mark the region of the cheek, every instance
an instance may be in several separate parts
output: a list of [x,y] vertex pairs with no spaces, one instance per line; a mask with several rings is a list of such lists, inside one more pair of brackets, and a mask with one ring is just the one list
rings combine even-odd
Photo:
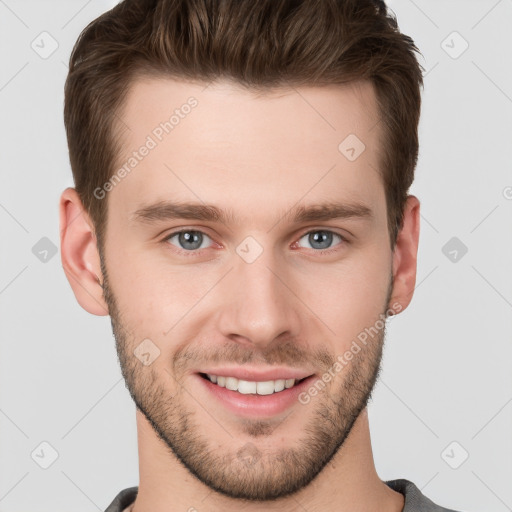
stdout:
[[306,282],[298,282],[297,287],[308,292],[304,294],[304,303],[333,331],[338,343],[350,344],[351,340],[366,328],[373,325],[386,308],[385,302],[387,296],[390,277],[390,260],[384,253],[381,258],[365,257],[361,254],[349,264],[332,267],[325,272],[318,272],[313,279],[309,277]]
[[124,328],[130,335],[129,343],[136,344],[146,338],[153,340],[163,353],[169,351],[172,340],[184,336],[183,330],[188,326],[193,315],[187,314],[207,293],[217,279],[215,275],[204,275],[204,271],[185,271],[183,266],[174,268],[164,262],[157,253],[153,259],[151,251],[130,249],[119,246],[109,254],[110,261],[119,263],[115,265],[108,264],[110,285],[115,295],[119,310],[122,315],[121,321]]
[[119,246],[109,252],[108,273],[109,283],[116,300],[122,319],[123,326],[128,332],[132,332],[138,337],[149,337],[160,329],[158,321],[161,316],[161,306],[166,303],[167,297],[163,296],[161,291],[165,289],[151,270],[151,263],[140,256],[135,257],[132,251]]

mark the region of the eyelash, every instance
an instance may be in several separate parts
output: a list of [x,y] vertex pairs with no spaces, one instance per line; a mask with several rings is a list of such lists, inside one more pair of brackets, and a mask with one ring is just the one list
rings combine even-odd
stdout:
[[[316,250],[311,248],[311,250],[320,255],[328,255],[339,250],[339,245],[345,245],[350,243],[348,239],[342,235],[334,231],[321,228],[323,229],[315,229],[304,232],[299,238],[297,242],[305,236],[312,233],[321,232],[331,233],[341,239],[341,243],[332,248]],[[184,228],[173,232],[166,236],[162,241],[162,243],[166,243],[175,236],[181,234],[179,233],[188,232],[201,233],[211,239],[211,237],[206,233],[196,229]],[[173,249],[179,254],[188,257],[193,257],[200,253],[206,249],[185,250],[173,245]]]

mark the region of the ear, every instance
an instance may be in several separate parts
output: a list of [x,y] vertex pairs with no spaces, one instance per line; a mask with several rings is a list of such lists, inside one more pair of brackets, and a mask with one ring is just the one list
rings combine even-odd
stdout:
[[417,253],[419,241],[420,221],[420,203],[417,197],[409,195],[406,202],[403,219],[403,225],[397,236],[397,240],[393,255],[393,272],[394,282],[391,297],[389,304],[399,303],[401,306],[400,312],[407,308],[413,296],[416,281],[417,263]]
[[85,210],[75,188],[66,188],[61,196],[59,205],[61,261],[63,269],[79,304],[89,313],[100,316],[109,315],[108,307],[103,297],[103,290],[99,280],[103,283],[100,261],[93,224]]

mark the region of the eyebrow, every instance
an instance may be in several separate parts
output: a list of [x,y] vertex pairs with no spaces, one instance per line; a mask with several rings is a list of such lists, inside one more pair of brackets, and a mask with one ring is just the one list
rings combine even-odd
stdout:
[[[136,210],[130,217],[131,221],[142,223],[151,223],[175,219],[182,219],[219,222],[226,224],[239,222],[239,218],[231,209],[223,210],[213,205],[189,202],[161,201]],[[309,206],[299,205],[283,213],[277,217],[297,224],[314,221],[325,221],[335,219],[354,219],[371,220],[374,216],[371,208],[360,202],[343,203],[339,202],[326,202],[319,204],[314,204]]]

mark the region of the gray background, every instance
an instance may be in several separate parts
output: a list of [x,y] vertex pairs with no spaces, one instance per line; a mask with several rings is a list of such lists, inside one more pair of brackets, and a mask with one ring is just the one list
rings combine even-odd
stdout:
[[[413,38],[425,58],[420,61],[427,71],[420,128],[420,154],[416,180],[410,192],[420,197],[422,214],[417,287],[410,307],[389,323],[382,376],[369,409],[376,466],[381,479],[408,478],[440,505],[466,511],[504,512],[512,509],[512,424],[511,263],[512,177],[511,173],[512,97],[511,34],[512,0],[395,0],[388,2],[397,14],[400,29]],[[0,283],[1,338],[0,381],[0,511],[102,511],[121,489],[139,483],[134,408],[118,368],[109,317],[95,317],[83,311],[76,301],[62,269],[59,252],[58,200],[62,190],[72,184],[62,117],[64,83],[70,50],[80,31],[90,21],[116,3],[111,0],[36,1],[0,0],[0,145],[2,184],[0,191],[0,224],[2,231]]]

